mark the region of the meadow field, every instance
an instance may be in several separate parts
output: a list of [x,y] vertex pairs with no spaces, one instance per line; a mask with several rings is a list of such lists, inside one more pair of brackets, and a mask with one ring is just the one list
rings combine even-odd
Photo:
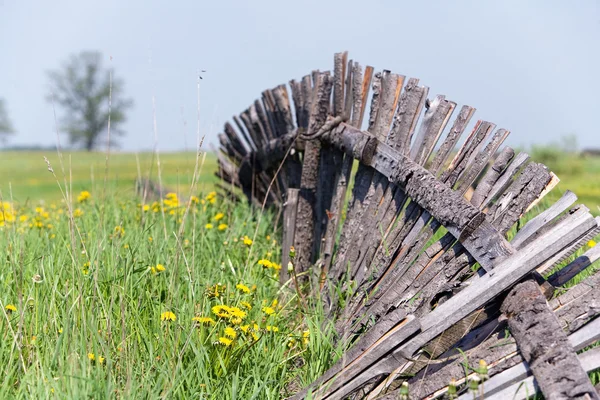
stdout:
[[[182,195],[167,194],[164,199],[144,203],[135,196],[134,181],[139,174],[158,180],[156,160],[152,154],[111,154],[107,174],[105,153],[62,153],[62,164],[56,152],[0,152],[0,189],[2,195],[0,229],[0,399],[142,398],[213,399],[278,399],[308,384],[325,371],[343,350],[335,345],[331,321],[324,321],[319,304],[303,304],[289,285],[279,285],[281,247],[276,213],[223,199],[214,192],[216,157],[207,154],[196,186],[192,185],[197,155],[190,153],[160,154],[162,183]],[[600,214],[600,158],[563,157],[555,162],[562,181],[549,197],[556,198],[567,188],[575,192],[594,214]],[[550,202],[548,198],[530,213],[536,215]],[[54,172],[49,172],[44,155]]]

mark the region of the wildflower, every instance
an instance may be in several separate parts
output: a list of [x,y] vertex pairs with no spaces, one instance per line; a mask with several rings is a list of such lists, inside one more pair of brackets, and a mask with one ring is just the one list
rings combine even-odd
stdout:
[[235,330],[231,327],[226,327],[224,331],[224,335],[229,338],[234,339],[237,337],[237,334]]
[[150,266],[149,269],[150,270],[152,274],[157,274],[166,270],[166,269],[162,264],[158,264],[155,266]]
[[196,204],[198,204],[200,200],[199,199],[197,196],[192,195],[190,198],[190,201]]
[[226,285],[216,284],[214,286],[210,286],[206,289],[205,293],[208,298],[215,298],[219,297],[224,293],[226,289]]
[[20,221],[22,222],[26,222],[28,220],[28,216],[26,215],[21,215],[19,218]]
[[161,321],[174,321],[176,320],[176,316],[173,312],[169,311],[165,311],[167,312],[163,312],[160,316]]
[[266,235],[266,240],[269,241],[271,240],[271,236],[270,235]]
[[232,324],[237,325],[241,324],[243,320],[241,318],[237,317],[233,318],[230,321]]
[[209,223],[208,222],[205,226],[206,229],[213,229],[213,224]]
[[258,264],[266,268],[271,268],[272,266],[272,262],[266,259],[260,259],[258,262]]
[[[88,358],[91,362],[95,362],[96,361],[96,357],[94,353],[88,353]],[[104,364],[105,362],[105,358],[100,355],[99,355],[97,360],[99,364]]]
[[279,330],[279,328],[275,326],[271,326],[269,324],[266,328],[267,331],[272,332],[278,332]]
[[91,361],[95,361],[95,357],[94,353],[88,353],[88,355],[87,355],[89,360]]
[[83,211],[79,208],[77,208],[73,211],[73,215],[75,218],[80,217],[83,215]]
[[595,246],[596,246],[597,243],[593,240],[589,240],[587,244],[587,246],[591,248]]
[[223,318],[229,318],[230,316],[229,311],[229,307],[224,305],[217,305],[212,307],[211,311],[217,316]]
[[271,315],[275,313],[275,309],[271,307],[267,306],[265,307],[263,307],[262,310],[265,314],[270,316]]
[[125,233],[124,229],[120,226],[116,226],[114,229],[115,235],[115,237],[123,237]]
[[246,235],[241,239],[243,240],[243,244],[247,246],[251,246],[253,242],[252,239],[251,239]]
[[237,307],[230,307],[229,309],[229,313],[232,317],[241,318],[243,318],[242,319],[246,317],[247,313],[243,311]]
[[292,260],[294,258],[296,254],[295,247],[293,246],[291,246],[289,252],[289,256]]
[[214,191],[210,191],[205,198],[209,203],[214,204],[216,203],[216,199],[217,193]]
[[303,336],[303,342],[306,346],[309,342],[310,334],[310,332],[309,330],[305,330],[303,333],[302,338]]
[[240,283],[236,285],[236,288],[242,292],[248,294],[246,293],[250,293],[250,288],[249,288],[245,285],[241,283]]
[[150,210],[150,205],[146,204],[145,203],[142,207],[142,210],[145,212]]
[[228,225],[224,223],[222,223],[218,225],[218,229],[219,231],[223,231],[227,229],[228,227]]
[[154,237],[150,236],[149,235],[148,240],[150,243],[153,242],[153,238]]
[[209,325],[213,325],[217,323],[211,318],[209,317],[193,317],[192,319],[193,321],[199,323],[197,324]]
[[82,272],[84,275],[88,275],[89,273],[90,262],[89,261],[85,263],[84,263],[82,267]]
[[243,325],[241,326],[240,327],[240,331],[241,329],[244,333],[248,333],[250,326],[251,325]]
[[89,191],[81,191],[77,199],[78,202],[84,202],[91,198],[91,195]]
[[246,301],[242,301],[240,304],[240,305],[249,310],[253,309],[252,308],[251,304],[250,303]]
[[17,310],[16,306],[12,304],[9,304],[5,306],[5,309],[7,312],[9,314],[13,312],[16,312]]
[[224,213],[219,212],[219,213],[216,214],[213,218],[213,220],[218,222],[219,221],[223,218],[224,218]]
[[233,342],[234,341],[225,337],[219,337],[218,342],[226,346],[230,346]]

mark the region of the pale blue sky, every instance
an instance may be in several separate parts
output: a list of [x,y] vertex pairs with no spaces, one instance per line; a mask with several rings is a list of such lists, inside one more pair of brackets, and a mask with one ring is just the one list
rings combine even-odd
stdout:
[[127,135],[121,142],[123,150],[140,150],[153,148],[152,95],[156,96],[159,148],[163,151],[178,150],[196,143],[196,70],[207,69],[201,84],[201,128],[210,143],[216,143],[216,134],[230,117],[246,108],[263,90],[302,76],[314,69],[331,70],[334,51],[349,50],[351,59],[419,79],[430,88],[430,95],[443,94],[460,105],[469,104],[479,109],[474,118],[486,119],[512,131],[508,144],[519,145],[555,141],[568,134],[576,134],[580,147],[600,147],[597,119],[600,115],[596,94],[600,93],[600,4],[599,0],[565,1],[349,1],[158,1],[154,0],[38,1],[0,0],[0,97],[4,98],[17,133],[11,144],[55,144],[53,109],[43,98],[47,88],[46,71],[57,67],[72,53],[87,50],[100,50],[126,84],[125,92],[136,101],[125,127]]

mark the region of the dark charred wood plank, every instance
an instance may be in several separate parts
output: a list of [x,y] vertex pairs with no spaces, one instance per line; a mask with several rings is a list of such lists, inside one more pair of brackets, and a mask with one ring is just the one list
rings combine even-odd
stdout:
[[504,301],[502,307],[502,311],[508,318],[508,326],[519,347],[519,351],[528,364],[546,398],[561,399],[583,399],[586,395],[593,399],[600,399],[578,359],[574,349],[561,327],[559,322],[547,303],[536,282],[532,280],[528,280],[515,286]]
[[413,133],[416,127],[419,116],[426,100],[429,88],[418,86],[419,80],[412,78],[407,82],[400,100],[398,109],[394,117],[392,127],[389,136],[388,142],[391,147],[403,154],[408,154]]
[[590,249],[566,266],[548,277],[548,282],[555,287],[564,285],[572,279],[578,274],[583,271],[599,259],[600,259],[600,246],[596,245]]

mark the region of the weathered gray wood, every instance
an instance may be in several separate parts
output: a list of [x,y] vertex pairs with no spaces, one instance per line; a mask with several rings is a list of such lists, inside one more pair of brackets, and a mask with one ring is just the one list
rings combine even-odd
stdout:
[[461,149],[454,158],[447,170],[442,173],[440,180],[446,183],[448,186],[453,187],[456,183],[464,171],[475,161],[473,155],[478,153],[488,136],[493,130],[496,125],[485,121],[478,121],[473,131]]
[[246,131],[244,125],[238,116],[234,116],[232,117],[234,121],[246,143],[250,151],[253,151],[257,149],[256,145],[252,139],[250,137]]
[[586,373],[576,356],[575,350],[562,330],[558,320],[547,303],[536,282],[532,280],[528,280],[515,286],[504,301],[502,307],[502,311],[508,318],[508,326],[519,347],[519,351],[528,364],[546,398],[553,399],[583,399],[586,395],[593,399],[599,398]]
[[598,272],[571,288],[564,294],[550,301],[550,305],[555,312],[556,316],[562,321],[569,321],[563,324],[565,329],[572,332],[580,328],[600,313],[600,274]]
[[[465,378],[463,362],[473,366],[483,359],[488,363],[489,373],[492,378],[491,382],[495,379],[494,375],[498,374],[524,361],[517,350],[514,338],[504,336],[505,328],[505,322],[491,321],[489,323],[474,330],[456,345],[456,348],[441,355],[442,359],[448,359],[443,363],[430,365],[428,369],[422,371],[410,380],[411,398],[433,398],[441,396],[446,392],[448,382],[453,378],[457,379],[457,384],[464,384]],[[581,291],[573,288],[550,303],[563,328],[569,334],[569,339],[576,350],[586,347],[600,335],[600,318],[580,329],[577,322],[582,314],[587,315],[592,318],[600,313],[600,309],[585,308],[586,299],[597,283],[598,275],[593,281],[589,281],[587,287],[591,290]],[[561,306],[561,302],[565,302],[565,312],[556,312]],[[486,382],[486,394],[491,393],[491,386]],[[467,355],[465,361],[461,353],[455,349],[460,348]],[[501,380],[506,383],[511,382]]]
[[[486,396],[485,399],[500,400],[510,398],[516,400],[520,400],[530,398],[535,393],[539,391],[539,387],[536,380],[532,375],[523,380],[515,383],[512,385],[490,396]],[[599,368],[600,368],[600,346],[582,353],[578,357],[579,361],[586,372],[591,372]],[[599,398],[597,392],[595,397],[582,397],[593,399]],[[460,399],[467,399],[467,396],[461,396]]]
[[283,285],[290,277],[288,273],[288,265],[290,261],[290,250],[294,243],[297,219],[297,210],[299,194],[299,189],[289,188],[286,194],[286,200],[284,204],[283,219],[282,255],[281,257],[282,263],[282,268],[280,272],[280,281]]
[[491,203],[497,196],[505,192],[505,191],[511,183],[512,179],[517,173],[526,163],[529,159],[529,154],[522,152],[516,156],[510,164],[501,175],[492,188],[489,192],[482,204],[486,205]]
[[419,80],[412,78],[407,82],[400,100],[397,111],[393,119],[393,124],[389,136],[388,142],[392,148],[403,154],[407,154],[409,152],[412,135],[416,127],[419,116],[426,100],[429,88],[418,86]]
[[493,186],[499,178],[501,174],[513,158],[514,156],[514,150],[509,147],[505,147],[496,159],[486,174],[478,184],[472,196],[470,201],[474,206],[479,208],[482,206],[483,202]]
[[345,91],[345,79],[346,75],[345,70],[347,63],[348,52],[334,53],[334,70],[333,93],[333,106],[332,108],[334,116],[342,115],[344,111]]
[[[357,358],[344,367],[343,369],[327,381],[322,383],[319,388],[315,391],[317,398],[328,399],[341,399],[345,396],[350,393],[370,379],[371,374],[360,373],[367,368],[367,372],[373,367],[380,363],[381,357],[391,350],[396,344],[404,341],[413,334],[419,330],[419,325],[418,320],[411,316],[407,316],[389,331],[380,339],[369,347]],[[304,396],[295,396],[291,399],[299,399]],[[377,375],[381,374],[377,371],[373,371]]]
[[370,133],[383,142],[386,141],[390,127],[396,108],[404,80],[404,76],[391,73],[390,71],[384,70],[381,77],[381,90],[380,97],[378,101],[378,107],[376,111],[375,121]]
[[461,109],[455,121],[446,138],[433,158],[431,164],[428,168],[433,174],[437,176],[445,166],[446,163],[451,153],[464,131],[476,109],[465,105]]
[[409,317],[406,321],[407,315],[401,310],[398,311],[391,313],[379,322],[377,326],[367,332],[343,354],[339,360],[314,382],[308,387],[296,394],[293,398],[303,398],[308,391],[323,386],[329,381],[360,357],[374,345],[399,324],[401,327],[415,318]]
[[454,110],[456,103],[445,100],[445,96],[439,95],[433,100],[430,106],[425,112],[420,128],[410,152],[410,158],[419,164],[424,165],[429,158],[431,154]]
[[548,277],[548,282],[553,286],[561,286],[565,284],[600,258],[600,246],[596,245],[590,249],[566,266]]
[[500,146],[508,136],[510,132],[504,129],[498,129],[494,134],[487,146],[476,156],[468,171],[465,172],[458,182],[457,188],[456,190],[463,193],[472,185],[488,163],[489,159],[494,155]]
[[[301,273],[308,270],[314,261],[315,251],[315,244],[314,240],[315,226],[316,191],[318,182],[318,173],[320,158],[321,140],[308,140],[305,147],[297,216],[298,220],[295,238],[296,259],[295,268]],[[316,76],[310,107],[308,127],[306,136],[310,137],[317,132],[326,119],[329,108],[332,85],[333,81],[329,73],[323,73]],[[303,97],[307,94],[309,89],[305,88],[307,84],[303,78]],[[305,280],[304,276],[301,281]]]
[[224,132],[231,143],[237,152],[243,157],[247,155],[248,151],[239,137],[236,132],[232,125],[227,121],[224,126]]

